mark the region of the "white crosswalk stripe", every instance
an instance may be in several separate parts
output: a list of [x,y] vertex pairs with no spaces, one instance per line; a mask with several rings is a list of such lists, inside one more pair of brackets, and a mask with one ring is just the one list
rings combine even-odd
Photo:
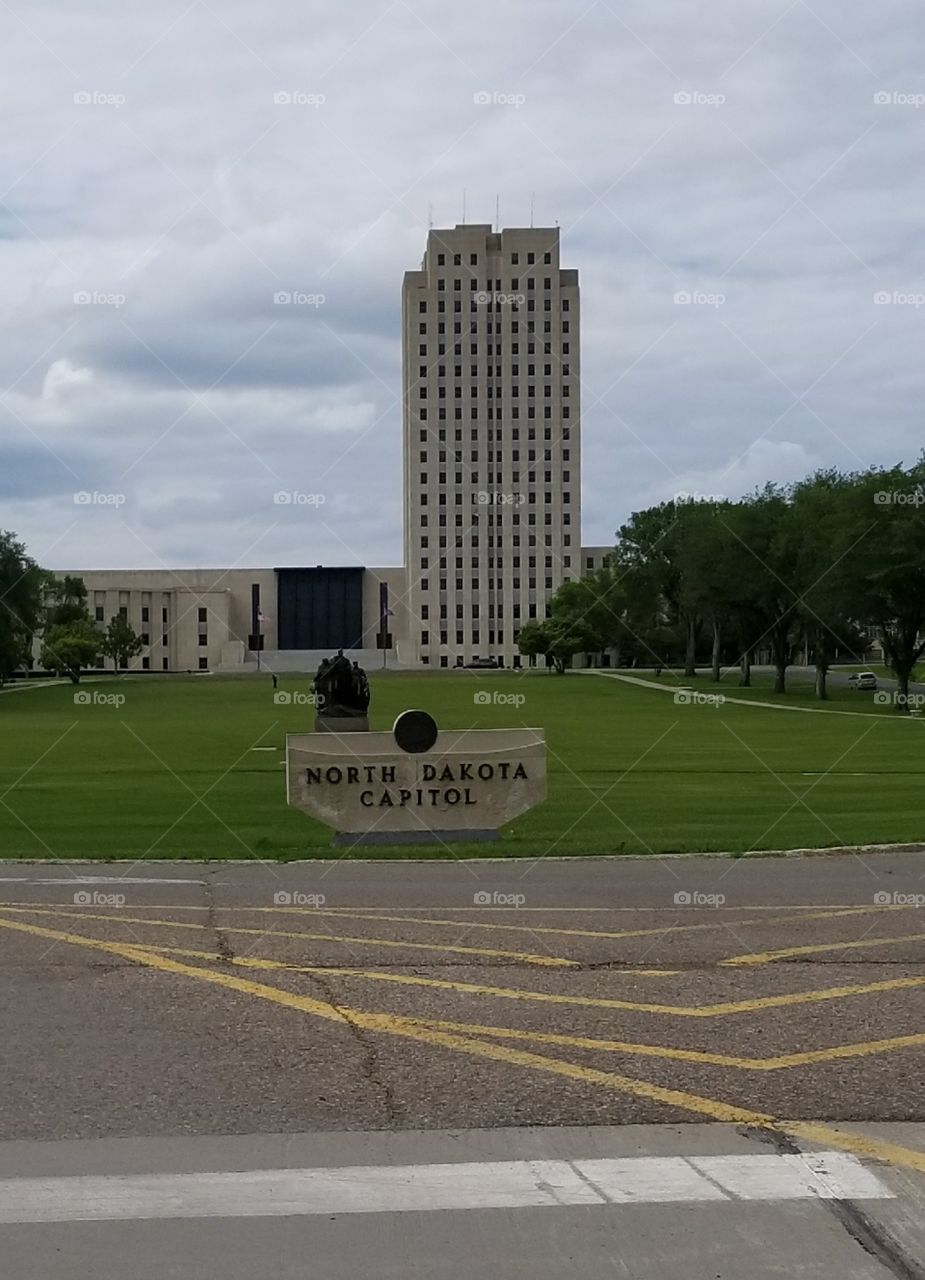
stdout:
[[445,1163],[395,1166],[384,1165],[171,1174],[142,1174],[8,1179],[0,1182],[0,1223],[25,1223],[134,1219],[284,1216],[583,1205],[817,1199],[887,1199],[894,1194],[853,1156],[835,1151],[795,1155],[766,1154]]

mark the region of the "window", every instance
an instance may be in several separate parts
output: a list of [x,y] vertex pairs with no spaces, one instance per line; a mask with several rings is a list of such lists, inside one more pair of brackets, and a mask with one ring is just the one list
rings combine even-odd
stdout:
[[199,633],[198,638],[198,643],[200,647],[207,646],[208,642],[207,634],[203,633]]
[[166,671],[169,670],[169,662],[166,657],[162,659],[162,670]]
[[150,657],[142,657],[142,670],[150,670]]
[[208,660],[206,656],[200,656],[198,665],[200,670],[208,670]]
[[95,607],[95,620],[98,622],[104,622],[104,607],[99,605]]
[[150,610],[148,606],[143,606],[141,612],[141,619],[142,623],[148,623],[150,619]]

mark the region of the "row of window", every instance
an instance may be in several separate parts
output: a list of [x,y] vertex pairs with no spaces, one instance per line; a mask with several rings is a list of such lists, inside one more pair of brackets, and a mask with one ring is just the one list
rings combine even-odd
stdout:
[[[474,513],[464,522],[462,513],[456,513],[454,525],[460,528],[465,522],[476,526],[479,522],[479,515]],[[487,523],[501,526],[504,522],[502,513],[496,514],[488,513]],[[553,525],[552,512],[547,511],[543,513],[543,525]],[[441,512],[438,516],[438,527],[447,527],[447,515]],[[420,515],[420,526],[424,528],[428,527],[429,520],[427,512]],[[561,524],[570,525],[570,512],[563,512],[561,516]],[[527,525],[532,526],[536,524],[536,514],[531,512],[527,516]],[[515,525],[520,524],[519,513],[514,512],[511,522]]]
[[[520,396],[520,386],[515,382],[504,388],[497,387],[490,383],[470,385],[469,394],[472,400],[478,399],[483,390],[486,399],[501,399],[505,393],[513,399]],[[419,385],[419,399],[429,399],[427,383]],[[447,399],[447,388],[443,385],[437,385],[437,399]],[[526,398],[536,398],[535,384],[528,384],[526,388]],[[570,384],[561,384],[560,395],[564,398],[570,398]],[[544,384],[543,398],[552,399],[553,392],[551,384]],[[463,386],[457,384],[453,389],[455,399],[463,399]],[[550,412],[547,416],[552,416]]]
[[[478,473],[471,470],[454,472],[454,485],[464,484],[473,486],[478,484]],[[487,474],[487,483],[503,483],[502,472],[489,470]],[[433,473],[420,472],[420,485],[427,485],[434,481]],[[440,485],[448,485],[447,471],[436,472],[436,482]],[[525,483],[536,484],[536,471],[528,470]],[[553,471],[545,470],[543,483],[553,483]],[[559,478],[565,483],[570,483],[570,470],[563,470]],[[520,483],[520,470],[511,470],[511,480],[515,483]],[[477,450],[472,450],[472,461],[477,462]],[[516,450],[512,461],[517,462]]]
[[[470,421],[477,421],[484,415],[487,421],[491,422],[504,420],[502,404],[483,406],[473,403],[470,407]],[[428,421],[428,406],[419,406],[411,409],[419,422]],[[560,406],[558,417],[565,421],[570,420],[570,405]],[[519,421],[521,412],[519,405],[510,406],[510,417],[512,421]],[[531,421],[536,419],[536,405],[527,405],[526,418]],[[543,419],[548,421],[554,417],[551,405],[543,405]],[[447,421],[447,407],[439,406],[437,412],[437,421]],[[464,417],[462,406],[454,406],[453,419],[460,422]],[[562,427],[562,439],[568,439],[570,427]],[[478,428],[472,428],[472,439],[478,439]],[[460,428],[456,428],[456,439],[461,439]],[[445,435],[440,435],[438,430],[438,439],[445,439]],[[515,428],[512,438],[518,438]],[[551,432],[551,428],[543,429]],[[551,435],[544,437],[550,439]]]
[[[455,578],[455,588],[457,592],[465,591],[478,592],[480,581],[479,577],[472,577],[469,581],[459,578]],[[529,591],[538,589],[538,579],[534,576],[530,576],[526,581],[526,587]],[[487,581],[488,590],[492,591],[501,588],[500,581],[490,577]],[[522,579],[518,576],[512,579],[510,583],[511,590],[522,590]],[[544,578],[544,587],[548,590],[553,590],[553,579],[550,575]],[[419,584],[421,592],[429,590],[429,579],[421,578]],[[442,593],[447,591],[447,579],[442,577],[439,581],[439,589]]]
[[[462,253],[454,253],[450,256],[454,266],[462,266]],[[526,265],[534,265],[536,261],[536,252],[530,251],[526,253]],[[437,266],[445,266],[448,254],[440,251],[437,255]],[[478,265],[478,254],[473,251],[468,255],[470,267]],[[543,263],[549,266],[552,262],[552,255],[550,251],[545,251],[542,256]],[[519,251],[513,251],[510,260],[513,265],[519,265]]]
[[[200,647],[206,647],[208,643],[208,636],[206,628],[208,609],[201,606],[198,610],[198,622],[199,626],[198,643]],[[95,605],[95,622],[101,623],[105,622],[104,605]],[[141,621],[143,625],[150,622],[150,606],[141,606]],[[144,647],[151,647],[150,632],[142,632],[139,637]],[[128,617],[128,606],[124,605],[119,607],[118,616],[127,621]],[[161,639],[161,647],[167,647],[169,642],[168,632],[163,632]],[[165,606],[162,610],[162,625],[168,625],[168,610]]]
[[[489,556],[487,562],[489,568],[504,569],[504,560],[502,556]],[[484,566],[484,558],[477,556],[471,556],[471,568],[477,571]],[[518,569],[521,567],[521,556],[515,554],[511,561],[511,567]],[[455,570],[462,570],[464,566],[464,557],[458,556],[455,559]],[[537,564],[537,559],[536,555],[530,555],[527,559],[528,568],[535,568]],[[422,557],[420,561],[420,569],[426,571],[429,567],[429,557]],[[546,568],[553,568],[553,558],[550,554],[544,557],[544,564]],[[448,566],[446,556],[440,558],[438,567],[442,570],[446,570]],[[563,560],[564,567],[570,567],[570,557],[566,556]]]
[[[511,449],[509,458],[506,459],[502,450],[489,448],[485,452],[487,462],[499,464],[506,462],[517,463],[521,461],[519,448]],[[450,460],[458,467],[464,465],[463,450],[454,450],[454,459],[449,459],[447,450],[439,449],[436,461],[444,468]],[[552,449],[543,449],[543,462],[550,463],[554,461]],[[527,461],[532,464],[537,461],[537,450],[532,448],[527,451]],[[479,449],[471,449],[469,461],[476,464],[479,460]],[[422,465],[428,463],[428,450],[419,450],[419,460]],[[567,463],[570,459],[570,451],[562,448],[560,461]],[[446,482],[446,472],[438,472],[441,484]],[[563,479],[568,480],[570,473],[565,469],[562,474]],[[433,478],[422,472],[422,484],[428,478]],[[456,472],[457,483],[461,481],[462,472]],[[546,471],[547,480],[551,479],[552,471]]]
[[[526,495],[520,494],[520,498],[526,497],[527,505],[538,505],[536,490],[529,490]],[[472,491],[469,495],[470,505],[483,506],[488,504],[480,500],[480,494]],[[419,494],[418,506],[429,506],[429,495],[425,490]],[[437,505],[442,506],[448,505],[448,493],[441,492],[437,496]],[[487,483],[501,483],[501,473],[489,473]],[[550,505],[553,501],[552,491],[543,491],[543,505]],[[464,495],[460,491],[454,494],[455,500],[454,505],[462,507]],[[570,491],[565,491],[560,494],[563,505],[570,505]],[[472,484],[478,484],[478,474],[473,472],[470,478]],[[515,525],[519,524],[519,513],[514,512],[512,522]],[[422,483],[427,483],[427,476],[423,476]]]
[[[467,538],[456,536],[454,540],[454,547],[458,549],[466,545],[473,549],[479,549],[479,534],[474,534]],[[490,534],[487,540],[488,548],[503,546],[503,536],[499,534],[497,538]],[[429,545],[429,535],[422,535],[419,539],[420,549],[427,549]],[[527,536],[527,545],[532,547],[538,545],[536,535],[532,533]],[[520,547],[521,543],[520,533],[514,533],[511,538],[511,545]],[[438,542],[439,549],[447,548],[447,539],[446,535],[440,535]],[[570,533],[562,534],[562,546],[570,546],[571,540]],[[542,545],[553,546],[553,538],[551,534],[546,534]]]
[[[455,618],[461,619],[468,615],[474,620],[478,619],[480,615],[480,604],[474,601],[466,604],[457,603],[455,607]],[[489,617],[502,619],[504,613],[502,601],[489,602],[488,611]],[[428,603],[420,603],[420,616],[422,621],[428,620],[430,616]],[[449,617],[447,604],[440,604],[439,609],[439,618],[444,621]],[[520,605],[513,605],[513,616],[518,619],[520,615]],[[530,582],[532,591],[536,589],[536,579],[531,577]],[[518,586],[520,581],[516,579]]]
[[[470,428],[470,440],[477,443],[483,436],[488,442],[500,442],[504,438],[501,427],[477,428]],[[429,428],[419,429],[419,438],[421,443],[427,443],[434,435],[439,443],[446,442],[447,433],[445,428],[440,428],[435,432]],[[526,437],[529,442],[537,439],[536,428],[531,426],[526,429]],[[546,426],[543,430],[543,441],[552,441],[553,429]],[[511,441],[520,441],[520,428],[516,427],[511,430]],[[570,427],[563,427],[561,440],[570,439]],[[455,442],[463,439],[463,429],[457,428],[454,433]],[[445,451],[441,450],[439,454],[439,461],[446,461]],[[426,452],[422,451],[421,462],[427,462]],[[461,461],[461,453],[456,451],[456,461]],[[563,450],[563,457],[567,460],[569,450]],[[550,450],[544,452],[549,457]]]
[[[151,642],[150,633],[146,632],[142,632],[139,636],[142,644],[146,647],[151,647]],[[198,632],[198,645],[205,648],[208,644],[208,636],[206,632]],[[167,647],[169,642],[169,637],[167,633],[163,633],[161,637],[161,647]],[[101,614],[101,610],[97,608],[97,621],[103,621]]]
[[[150,606],[141,606],[141,623],[150,623]],[[198,607],[198,620],[201,625],[207,622],[208,611],[206,607]],[[104,605],[95,605],[95,616],[97,621],[104,621]],[[127,620],[128,616],[128,605],[121,605],[118,611],[119,616]],[[162,623],[167,624],[169,615],[167,607],[162,607]]]
[[[519,315],[524,307],[529,315],[537,311],[537,301],[531,297],[525,297],[523,303],[507,301],[481,302],[471,298],[468,309],[470,313],[505,314]],[[547,297],[542,300],[542,311],[551,313],[554,309],[552,299]],[[463,304],[461,299],[453,299],[452,314],[459,314],[463,312]],[[446,314],[447,308],[445,299],[437,299],[436,314]],[[419,315],[428,314],[428,300],[420,300],[419,305]],[[560,310],[566,312],[570,310],[568,299],[561,299],[559,306]]]
[[[502,378],[502,364],[495,365],[493,375],[491,367],[483,368],[480,375],[479,364],[470,364],[469,378],[475,378],[482,376]],[[421,364],[419,368],[419,378],[426,378],[433,375],[427,364]],[[570,366],[567,362],[559,365],[559,373],[564,377],[570,376]],[[515,363],[511,367],[509,376],[516,378],[521,376],[519,364]],[[445,365],[439,364],[436,370],[436,376],[443,379],[447,376]],[[533,363],[527,365],[526,377],[536,377],[536,367]],[[544,365],[543,376],[549,377],[553,376],[552,364],[548,363]],[[463,378],[462,365],[456,365],[452,376],[456,378]]]
[[[484,331],[488,335],[495,333],[501,335],[503,331],[501,323],[495,325],[492,319],[488,319]],[[514,317],[510,322],[510,335],[518,335],[520,331],[520,320]],[[477,335],[479,331],[479,325],[477,320],[470,320],[468,332],[472,335]],[[562,320],[559,327],[561,334],[568,334],[570,330],[570,320]],[[438,335],[446,335],[446,321],[437,321],[436,331]],[[428,336],[428,323],[422,320],[419,324],[419,336]],[[543,334],[552,334],[552,321],[547,319],[543,323]],[[463,331],[461,321],[455,321],[453,327],[453,335],[461,335]],[[527,334],[535,334],[535,321],[526,321],[526,330]]]
[[[433,639],[429,630],[423,629],[420,634],[420,643],[422,647],[427,647],[432,643],[447,646],[450,642],[449,638],[450,632],[446,630],[439,631],[439,641]],[[489,645],[504,644],[506,637],[503,631],[488,630],[487,635],[487,641]],[[477,645],[481,643],[481,629],[473,628],[470,633],[472,645]],[[458,628],[455,632],[455,642],[457,646],[465,643],[465,631]],[[518,632],[516,628],[507,635],[507,643],[516,644]],[[536,619],[535,609],[530,615],[531,619]]]
[[[502,293],[502,280],[498,278],[487,278],[482,291],[489,293]],[[438,277],[436,281],[437,292],[446,292],[447,281],[446,277]],[[529,292],[536,289],[536,278],[526,276],[524,286]],[[476,276],[469,276],[468,281],[469,290],[475,291],[480,287]],[[453,292],[461,292],[463,285],[462,279],[457,277],[452,280]],[[549,291],[553,288],[552,277],[543,277],[542,290]],[[512,277],[510,286],[511,290],[519,290],[521,286],[519,277]]]
[[[480,354],[488,356],[501,356],[507,354],[514,356],[520,356],[520,345],[518,341],[508,344],[499,344],[487,343],[484,352],[480,353],[478,343],[470,343],[470,356],[476,357]],[[543,355],[552,355],[552,342],[543,342]],[[536,344],[532,339],[527,344],[527,355],[534,355]],[[419,347],[419,356],[426,357],[428,353],[427,343],[421,343]],[[570,355],[570,346],[569,342],[562,342],[562,355],[566,356]],[[454,348],[454,356],[462,356],[462,343],[455,343]],[[446,343],[438,343],[438,356],[446,355]]]
[[[208,657],[200,656],[198,660],[198,670],[209,670]],[[150,657],[146,656],[141,658],[141,669],[146,671],[151,670],[151,661]],[[96,668],[105,668],[105,663],[102,655],[97,655],[95,662]],[[165,671],[170,671],[169,659],[165,657],[162,660],[161,670]]]

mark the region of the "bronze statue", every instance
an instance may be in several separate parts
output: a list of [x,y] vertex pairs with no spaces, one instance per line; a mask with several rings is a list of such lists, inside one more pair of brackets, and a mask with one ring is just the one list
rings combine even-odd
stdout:
[[370,689],[365,671],[355,661],[352,665],[341,648],[335,657],[323,659],[312,682],[311,690],[314,695],[317,715],[326,718],[343,718],[366,717],[370,699]]

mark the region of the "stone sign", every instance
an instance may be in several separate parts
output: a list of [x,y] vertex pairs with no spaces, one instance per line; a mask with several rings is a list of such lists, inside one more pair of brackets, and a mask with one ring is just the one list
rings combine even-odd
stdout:
[[287,803],[335,829],[335,844],[389,844],[498,839],[499,828],[543,801],[546,795],[546,746],[542,729],[518,729],[442,731],[422,732],[422,722],[431,719],[421,712],[407,712],[397,720],[392,732],[351,733],[343,737],[325,732],[287,735]]

